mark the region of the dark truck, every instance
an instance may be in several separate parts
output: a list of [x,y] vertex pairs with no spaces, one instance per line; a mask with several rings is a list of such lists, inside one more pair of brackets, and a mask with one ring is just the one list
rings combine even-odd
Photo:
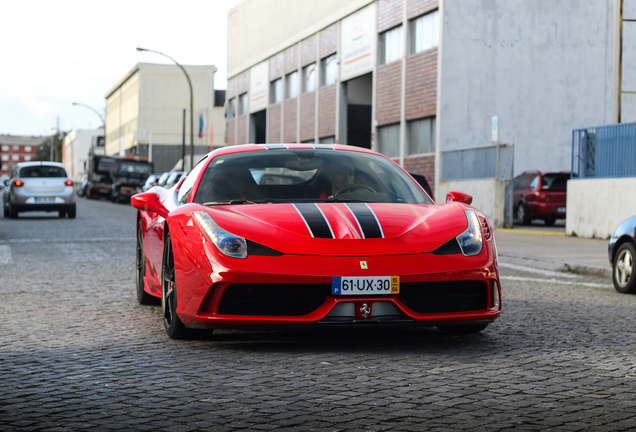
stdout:
[[117,156],[94,155],[89,158],[85,196],[89,198],[104,197],[110,199],[114,202],[125,201],[138,192],[145,182],[149,175],[153,173],[153,164],[145,158],[130,156],[121,157]]

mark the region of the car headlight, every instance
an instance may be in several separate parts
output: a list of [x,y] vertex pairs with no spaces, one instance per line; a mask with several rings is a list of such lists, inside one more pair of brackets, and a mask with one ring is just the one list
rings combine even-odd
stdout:
[[237,236],[221,228],[212,218],[207,212],[195,212],[193,215],[195,219],[209,238],[220,252],[227,256],[235,258],[245,258],[248,256],[247,249],[247,244],[245,239]]
[[469,227],[459,235],[456,238],[462,252],[466,256],[473,256],[478,254],[481,250],[483,245],[483,241],[481,229],[478,218],[474,211],[468,209],[465,213]]

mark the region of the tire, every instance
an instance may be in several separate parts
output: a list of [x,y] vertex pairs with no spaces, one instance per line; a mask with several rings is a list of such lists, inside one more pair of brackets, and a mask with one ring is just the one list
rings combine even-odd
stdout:
[[615,290],[621,293],[636,293],[636,280],[633,276],[634,259],[636,256],[636,249],[633,243],[623,243],[618,249],[615,254],[612,267],[612,277]]
[[67,213],[68,217],[72,219],[76,218],[76,205],[72,205],[67,209]]
[[58,212],[59,218],[65,218],[67,213],[66,210],[59,210]]
[[156,304],[156,299],[144,290],[144,277],[146,273],[146,262],[145,253],[143,245],[142,232],[140,224],[137,230],[136,262],[136,288],[137,300],[140,305],[145,305]]
[[553,216],[551,216],[544,219],[544,221],[546,226],[552,226],[555,224],[556,218]]
[[450,334],[468,334],[477,333],[482,331],[488,327],[488,323],[479,323],[477,324],[472,324],[450,325],[441,325],[437,326],[439,331],[443,333]]
[[520,203],[517,208],[516,213],[516,220],[518,224],[523,225],[529,225],[530,221],[528,213],[526,204],[522,203]]
[[4,216],[5,218],[9,218],[10,216],[9,208],[6,206],[4,206]]
[[12,219],[14,219],[18,217],[18,211],[10,204],[9,203],[9,208],[8,213],[9,211],[9,217]]
[[164,243],[161,290],[162,290],[161,301],[164,327],[168,336],[173,339],[184,339],[188,338],[190,333],[181,321],[176,312],[177,306],[177,288],[173,252],[170,234],[166,231]]

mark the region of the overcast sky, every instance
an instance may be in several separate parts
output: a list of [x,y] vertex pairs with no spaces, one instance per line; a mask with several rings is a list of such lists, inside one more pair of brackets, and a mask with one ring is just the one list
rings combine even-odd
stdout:
[[0,0],[0,14],[2,21],[0,28],[0,134],[25,135],[50,135],[56,130],[58,121],[60,130],[89,129],[101,126],[100,118],[89,109],[81,106],[72,106],[73,102],[89,105],[104,115],[106,94],[136,63],[172,63],[158,54],[137,52],[136,47],[144,47],[165,53],[184,65],[215,65],[218,70],[215,76],[215,88],[226,89],[227,14],[240,0],[182,0],[178,1],[126,0]]

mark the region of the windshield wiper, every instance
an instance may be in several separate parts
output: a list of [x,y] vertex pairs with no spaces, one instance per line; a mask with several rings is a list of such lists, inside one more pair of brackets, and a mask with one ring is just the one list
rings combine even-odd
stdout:
[[202,204],[208,206],[217,205],[227,205],[248,204],[256,204],[258,203],[249,200],[241,199],[236,199],[234,200],[208,202]]

